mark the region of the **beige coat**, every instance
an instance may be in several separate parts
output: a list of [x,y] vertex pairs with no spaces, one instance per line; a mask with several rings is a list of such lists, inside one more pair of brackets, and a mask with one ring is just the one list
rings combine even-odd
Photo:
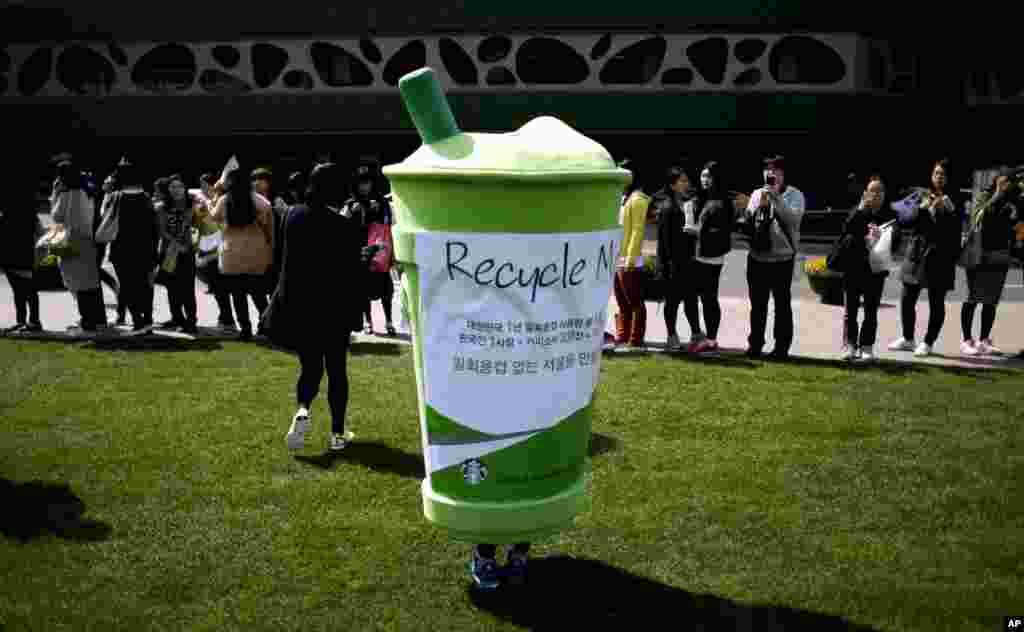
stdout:
[[253,196],[256,218],[254,223],[246,226],[228,226],[226,222],[226,196],[218,199],[210,219],[214,222],[224,225],[223,234],[223,244],[219,257],[219,268],[222,273],[228,275],[248,274],[257,275],[265,274],[271,266],[273,258],[272,241],[272,215],[271,204],[262,196],[254,191]]
[[58,265],[66,288],[73,292],[77,292],[96,289],[100,287],[99,269],[97,259],[97,250],[93,232],[95,208],[93,202],[83,190],[76,189],[59,193],[54,200],[52,211],[52,218],[55,223],[63,223],[67,227],[72,242],[77,249],[77,254],[72,257],[62,257]]

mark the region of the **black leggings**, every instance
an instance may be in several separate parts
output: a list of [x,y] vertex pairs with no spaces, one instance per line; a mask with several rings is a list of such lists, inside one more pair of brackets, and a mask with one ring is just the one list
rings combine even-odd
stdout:
[[113,263],[119,282],[118,307],[119,317],[127,311],[131,312],[133,325],[152,324],[152,317],[154,297],[154,287],[149,281],[150,271],[144,261],[123,261],[119,260]]
[[[981,325],[981,331],[980,340],[989,340],[996,316],[997,305],[993,304],[986,304],[982,306]],[[962,305],[961,316],[961,323],[964,340],[971,340],[974,316],[977,303],[966,302]]]
[[252,327],[248,303],[250,296],[257,310],[259,320],[267,307],[268,301],[266,293],[266,278],[262,275],[239,274],[237,275],[223,275],[221,283],[226,284],[230,291],[230,295],[234,306],[235,318],[242,331],[251,333]]
[[[929,345],[933,345],[940,334],[945,318],[945,298],[948,290],[938,290],[929,286],[928,290],[929,310],[929,317],[928,326],[924,342]],[[921,293],[923,286],[904,283],[901,301],[902,322],[903,338],[909,341],[914,339],[916,323],[916,304]]]
[[707,336],[712,340],[716,340],[721,320],[721,310],[719,300],[719,287],[720,277],[723,266],[722,264],[708,264],[697,261],[694,265],[696,284],[696,293],[699,297],[703,310]]
[[299,351],[301,370],[296,389],[297,402],[301,406],[310,408],[319,391],[319,387],[326,367],[328,379],[328,399],[332,420],[332,432],[340,434],[344,432],[346,411],[349,392],[346,363],[348,348],[348,331],[331,335],[329,339],[320,340],[302,347]]
[[40,324],[39,307],[39,297],[33,277],[24,278],[15,274],[14,270],[8,268],[5,272],[13,293],[16,315],[16,323],[21,324]]
[[700,324],[700,315],[697,290],[697,281],[695,277],[697,273],[695,260],[685,264],[673,266],[671,277],[666,284],[664,311],[665,324],[669,335],[677,335],[677,328],[678,310],[681,302],[684,307],[684,312],[691,331],[691,336],[701,331]]

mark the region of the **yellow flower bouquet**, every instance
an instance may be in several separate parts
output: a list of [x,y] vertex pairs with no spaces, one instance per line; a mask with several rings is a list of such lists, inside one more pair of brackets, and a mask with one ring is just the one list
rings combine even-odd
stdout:
[[817,257],[806,261],[803,266],[804,271],[811,287],[820,297],[822,303],[832,305],[843,305],[843,274],[827,268],[827,257]]

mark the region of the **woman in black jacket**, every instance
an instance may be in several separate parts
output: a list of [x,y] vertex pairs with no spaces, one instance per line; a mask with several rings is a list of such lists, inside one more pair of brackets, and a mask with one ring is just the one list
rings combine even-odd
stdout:
[[[933,165],[929,189],[918,207],[899,219],[902,226],[910,231],[907,241],[906,253],[901,270],[903,289],[901,301],[901,316],[903,336],[889,345],[891,351],[914,351],[914,356],[923,357],[931,355],[933,346],[941,331],[945,318],[945,296],[955,286],[956,262],[960,254],[962,229],[961,216],[945,190],[948,177],[948,161],[942,160]],[[924,287],[928,288],[929,320],[925,339],[915,349],[914,342],[917,302]]]
[[[1009,269],[1012,249],[1016,239],[1015,225],[1022,219],[1015,204],[1011,201],[1014,197],[1011,180],[1013,173],[1010,169],[1002,169],[997,175],[988,192],[988,197],[972,214],[970,221],[980,228],[982,257],[979,265],[967,269],[968,297],[962,306],[961,319],[963,338],[961,353],[971,356],[1002,353],[992,344],[991,333]],[[978,303],[983,304],[980,338],[976,344],[972,335],[974,315]]]
[[33,274],[35,258],[35,244],[37,237],[41,232],[39,218],[31,204],[26,203],[15,208],[0,209],[0,266],[4,271],[13,293],[16,315],[16,324],[7,330],[8,333],[23,331],[37,332],[42,331],[39,310],[39,297]]
[[696,233],[685,230],[687,224],[683,208],[690,198],[690,177],[681,167],[670,167],[666,173],[666,186],[654,194],[652,204],[656,210],[657,222],[657,265],[659,274],[666,283],[664,315],[668,337],[666,345],[669,349],[680,347],[680,343],[676,329],[679,302],[684,304],[684,311],[691,330],[691,345],[699,342],[705,337],[700,328],[699,307],[694,281],[692,276],[697,237]]
[[[839,238],[844,245],[844,261],[842,267],[845,297],[845,317],[844,322],[842,359],[870,362],[876,359],[874,348],[877,336],[879,308],[886,278],[889,274],[888,270],[876,272],[872,270],[869,259],[869,238],[876,241],[881,235],[880,226],[891,219],[893,214],[884,207],[885,187],[880,175],[871,176],[858,205],[846,218]],[[858,311],[863,300],[864,317],[862,326],[858,326]]]
[[[312,426],[310,411],[326,367],[328,378],[328,400],[332,419],[329,450],[342,450],[351,440],[353,435],[345,430],[345,417],[348,398],[346,359],[351,332],[360,330],[365,297],[364,280],[368,259],[358,220],[341,214],[341,205],[345,197],[343,186],[344,176],[336,165],[330,163],[317,166],[311,175],[308,203],[290,208],[285,227],[282,267],[276,289],[263,319],[263,326],[273,342],[297,350],[302,369],[295,389],[298,408],[286,437],[288,449],[301,449]],[[341,301],[330,304],[324,302],[324,274],[330,274],[343,289]]]
[[149,332],[153,326],[152,318],[154,297],[154,288],[151,282],[152,271],[159,265],[158,249],[160,236],[160,226],[151,198],[143,188],[141,178],[135,166],[123,161],[117,168],[116,177],[121,189],[112,194],[110,204],[115,205],[118,216],[118,232],[110,247],[110,259],[113,264],[120,283],[120,295],[132,316],[133,330],[137,332]]
[[721,183],[721,171],[717,162],[711,161],[703,166],[700,176],[700,187],[695,197],[684,208],[687,224],[695,226],[697,237],[696,252],[692,269],[695,292],[703,308],[707,336],[690,344],[689,351],[697,353],[718,350],[717,335],[721,321],[721,310],[719,302],[719,283],[725,256],[731,249],[731,237],[734,224],[735,211],[731,200],[726,193]]

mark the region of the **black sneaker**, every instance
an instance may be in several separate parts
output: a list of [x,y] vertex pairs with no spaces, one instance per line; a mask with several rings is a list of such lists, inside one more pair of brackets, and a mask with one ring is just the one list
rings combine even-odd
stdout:
[[199,334],[199,330],[196,324],[187,324],[181,327],[181,331],[186,334],[195,336]]
[[757,359],[761,358],[763,354],[761,349],[749,348],[745,353],[745,357],[752,359]]
[[253,336],[252,332],[250,328],[243,328],[239,335],[239,340],[247,342],[252,340]]
[[40,322],[31,322],[25,327],[25,331],[30,332],[42,332],[43,328]]
[[774,349],[770,354],[770,358],[773,360],[778,360],[783,361],[789,359],[790,355],[788,350],[780,349]]
[[176,320],[171,319],[160,324],[160,329],[169,331],[173,331],[183,328],[184,324]]

